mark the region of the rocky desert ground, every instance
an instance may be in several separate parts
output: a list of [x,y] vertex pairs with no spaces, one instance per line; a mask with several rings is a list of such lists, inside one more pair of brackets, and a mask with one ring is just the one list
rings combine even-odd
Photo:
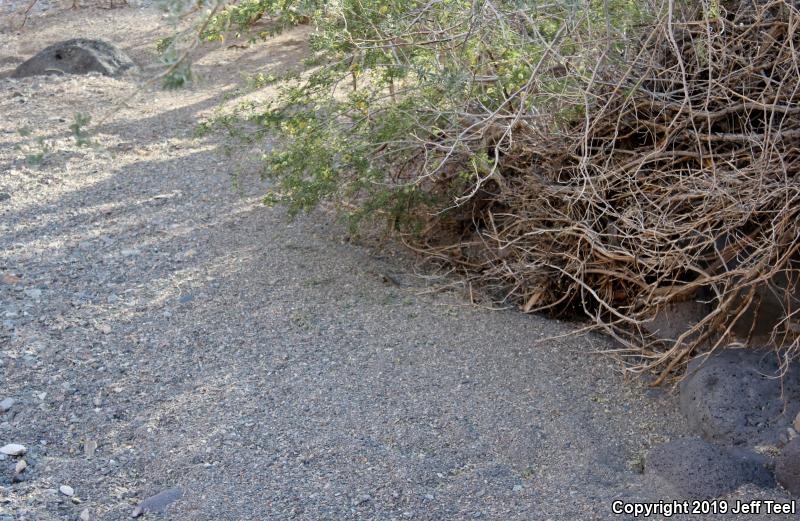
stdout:
[[[246,77],[295,67],[307,52],[305,27],[241,48],[218,45],[198,50],[196,81],[186,89],[166,91],[144,80],[160,67],[153,42],[168,32],[155,6],[36,5],[23,29],[15,26],[22,3],[3,5],[0,64],[0,445],[23,446],[0,456],[0,520],[121,520],[137,514],[149,519],[202,520],[331,519],[408,519],[585,520],[630,519],[610,513],[613,500],[658,501],[667,493],[642,469],[645,456],[653,446],[692,435],[673,391],[649,389],[643,380],[625,378],[615,360],[595,352],[614,347],[609,340],[592,334],[567,336],[576,326],[542,317],[475,307],[458,291],[441,291],[400,247],[372,241],[353,242],[331,215],[321,211],[289,221],[283,210],[260,204],[266,184],[227,154],[223,136],[196,137],[193,129],[223,101],[246,95]],[[51,43],[79,36],[105,39],[126,51],[142,68],[140,77],[68,76],[8,77],[17,65]],[[730,498],[787,500],[785,492],[749,483],[726,495]],[[76,114],[89,115],[86,143],[75,138]]]

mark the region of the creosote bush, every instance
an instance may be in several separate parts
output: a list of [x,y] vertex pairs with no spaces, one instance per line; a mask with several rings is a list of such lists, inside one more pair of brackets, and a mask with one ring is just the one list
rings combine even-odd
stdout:
[[[632,371],[658,371],[658,383],[677,373],[695,353],[750,340],[738,332],[770,291],[782,305],[772,324],[771,344],[786,363],[797,355],[799,345],[795,283],[797,279],[800,124],[798,48],[800,12],[794,2],[750,0],[696,2],[448,0],[341,0],[302,4],[303,17],[313,24],[311,43],[314,55],[304,75],[286,82],[279,99],[264,107],[248,107],[239,114],[247,129],[276,130],[282,142],[265,156],[265,173],[277,181],[267,200],[300,211],[330,200],[355,222],[380,214],[414,249],[460,270],[468,282],[527,312],[579,312],[617,339]],[[245,27],[264,16],[279,16],[298,5],[243,1],[234,7],[213,8],[199,35]],[[704,299],[709,312],[677,339],[658,338],[649,331],[648,322],[667,306],[689,299]],[[265,8],[256,18],[251,7]]]

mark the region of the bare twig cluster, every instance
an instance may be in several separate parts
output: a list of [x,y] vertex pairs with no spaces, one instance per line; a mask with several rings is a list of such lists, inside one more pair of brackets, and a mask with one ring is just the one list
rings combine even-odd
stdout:
[[[752,321],[763,297],[779,299],[779,316],[755,318],[772,322],[771,344],[788,360],[800,352],[796,283],[800,242],[800,10],[793,0],[743,1],[679,7],[671,0],[653,11],[661,14],[631,35],[622,48],[614,49],[599,27],[597,42],[582,42],[578,52],[560,47],[557,34],[523,89],[508,93],[503,110],[483,113],[474,105],[460,114],[459,129],[428,139],[415,170],[403,178],[425,184],[429,190],[447,190],[456,180],[457,162],[483,153],[488,165],[454,207],[432,219],[415,246],[461,267],[470,279],[503,292],[502,299],[518,304],[525,312],[579,310],[622,343],[635,371],[659,371],[658,383],[677,372],[696,352],[748,340],[735,335],[744,320]],[[660,338],[648,331],[647,323],[669,304],[688,299],[703,299],[709,312],[677,339]],[[559,89],[552,89],[553,79],[566,78]]]

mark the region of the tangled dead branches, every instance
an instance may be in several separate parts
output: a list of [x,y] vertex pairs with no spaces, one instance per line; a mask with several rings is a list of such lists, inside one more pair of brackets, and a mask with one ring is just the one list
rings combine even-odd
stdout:
[[[677,8],[671,1],[623,55],[606,48],[594,68],[568,72],[585,79],[579,88],[566,87],[554,96],[547,120],[523,101],[540,94],[535,77],[520,92],[510,95],[505,113],[490,114],[470,127],[471,142],[460,138],[458,145],[488,156],[493,165],[454,210],[431,221],[417,246],[431,254],[459,264],[472,279],[505,291],[503,298],[527,311],[580,310],[624,345],[621,352],[634,357],[633,370],[658,370],[660,382],[680,369],[695,353],[735,342],[748,343],[753,321],[769,320],[771,345],[788,361],[800,352],[797,291],[800,197],[800,12],[795,1],[739,1],[716,6],[718,14],[696,6]],[[669,305],[689,298],[706,303],[706,315],[677,338],[662,339],[648,328],[648,322]],[[757,316],[764,299],[778,301],[778,316]],[[443,167],[425,181],[446,185],[454,180]],[[563,67],[571,61],[555,48],[547,63]]]

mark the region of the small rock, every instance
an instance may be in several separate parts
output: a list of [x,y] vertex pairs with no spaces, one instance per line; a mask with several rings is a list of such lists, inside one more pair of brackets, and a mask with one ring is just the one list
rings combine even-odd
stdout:
[[62,494],[66,496],[71,497],[74,495],[74,489],[71,487],[67,485],[60,485],[59,490]]
[[3,399],[0,403],[0,412],[6,412],[11,409],[16,402],[17,401],[10,397]]
[[183,492],[180,487],[173,487],[143,500],[132,512],[131,517],[135,518],[146,512],[163,512],[174,502],[178,500],[182,496]]
[[352,503],[353,503],[354,506],[358,506],[367,503],[372,499],[370,495],[367,494],[363,494],[354,499]]
[[104,334],[109,334],[113,331],[112,330],[111,326],[107,324],[99,324],[95,326],[97,330]]
[[763,445],[757,445],[752,448],[755,453],[770,457],[775,457],[780,453],[780,449],[773,445],[761,444]]
[[31,288],[25,290],[25,294],[30,298],[36,300],[40,299],[42,294],[42,290],[37,288]]
[[138,255],[140,253],[139,250],[135,249],[122,249],[120,253],[124,257],[129,257]]
[[800,411],[795,418],[793,424],[794,430],[798,432],[800,432]]
[[8,200],[11,199],[11,195],[9,193],[5,192],[0,192],[0,202],[3,202]]
[[515,492],[519,492],[523,490],[523,486],[521,485],[516,485],[513,487],[513,491]]
[[88,509],[85,509],[80,513],[79,518],[82,521],[90,521],[91,517]]
[[87,459],[91,459],[93,457],[98,445],[96,441],[92,440],[87,440],[84,444],[84,451]]
[[15,473],[18,474],[22,473],[27,467],[27,463],[24,459],[20,459],[15,466]]
[[190,302],[194,300],[194,296],[191,294],[187,294],[182,296],[179,298],[179,303],[186,303]]
[[10,443],[0,448],[0,453],[5,454],[11,456],[18,456],[23,454],[27,452],[27,448],[23,445],[14,443]]
[[4,274],[1,279],[4,284],[13,285],[14,285],[20,282],[20,278],[12,274]]

